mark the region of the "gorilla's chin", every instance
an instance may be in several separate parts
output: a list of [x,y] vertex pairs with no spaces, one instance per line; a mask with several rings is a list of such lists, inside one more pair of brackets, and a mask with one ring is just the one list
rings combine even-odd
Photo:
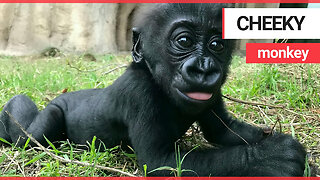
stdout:
[[176,88],[174,93],[173,94],[175,100],[175,104],[177,105],[180,110],[187,114],[194,115],[199,114],[208,109],[211,105],[214,100],[214,93],[195,92],[191,92],[185,93],[181,92],[180,90]]

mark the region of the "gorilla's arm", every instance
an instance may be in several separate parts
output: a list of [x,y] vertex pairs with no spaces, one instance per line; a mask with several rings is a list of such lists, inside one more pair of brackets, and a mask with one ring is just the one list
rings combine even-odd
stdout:
[[[304,151],[298,142],[286,135],[273,136],[266,138],[257,144],[251,145],[246,145],[231,133],[229,134],[225,129],[224,136],[221,134],[223,141],[231,140],[241,145],[225,147],[218,149],[214,149],[204,150],[196,149],[186,156],[182,165],[182,169],[191,170],[197,173],[189,172],[184,172],[182,176],[281,176],[298,176],[302,174],[303,169]],[[134,116],[130,116],[130,120],[127,121],[128,133],[132,147],[137,155],[140,167],[146,164],[148,172],[159,167],[168,166],[176,169],[175,144],[176,140],[181,137],[192,122],[191,117],[187,115],[178,114],[173,108],[161,94],[161,92],[157,92],[152,85],[148,88],[148,83],[143,83],[143,86],[134,86],[138,93],[144,89],[145,94],[135,94],[136,96],[132,101],[134,104],[139,98],[139,102],[146,106],[128,109],[127,114],[131,114],[131,110],[137,112]],[[241,135],[249,141],[258,141],[258,139],[250,138],[249,134],[246,134],[246,130],[254,132],[259,134],[260,130],[250,126],[246,129],[247,124],[242,124],[246,127],[239,127],[236,120],[234,126],[241,128],[235,130]],[[170,171],[154,171],[147,175],[154,176],[170,176]],[[186,151],[182,150],[180,154],[182,158]],[[214,135],[220,136],[219,133]],[[234,128],[232,124],[230,128]]]
[[206,139],[211,142],[222,145],[230,146],[231,145],[237,145],[249,143],[250,144],[256,143],[261,141],[266,135],[262,129],[245,123],[233,118],[227,111],[224,105],[224,103],[220,95],[217,100],[214,107],[199,120],[199,123]]
[[[288,136],[284,135],[268,137],[259,144],[251,145],[241,145],[229,147],[224,147],[220,149],[200,150],[195,150],[188,154],[182,164],[182,169],[186,169],[191,170],[197,173],[189,172],[184,172],[182,176],[270,176],[301,176],[303,169],[304,150],[295,140]],[[159,167],[168,166],[176,168],[174,141],[178,135],[176,132],[180,132],[179,125],[174,123],[169,126],[162,126],[168,122],[160,123],[156,123],[159,119],[154,116],[152,121],[146,119],[142,120],[134,119],[145,124],[141,125],[129,126],[129,135],[131,138],[132,145],[137,155],[140,168],[146,163],[148,172]],[[156,176],[169,176],[171,171],[156,171],[147,175]],[[187,152],[183,151],[180,153],[181,157]]]

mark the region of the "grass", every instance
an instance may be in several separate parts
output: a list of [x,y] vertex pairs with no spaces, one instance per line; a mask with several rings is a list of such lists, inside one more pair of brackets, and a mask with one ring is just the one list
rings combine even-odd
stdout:
[[[309,162],[316,166],[320,166],[320,66],[312,64],[301,65],[297,64],[275,64],[271,65],[261,64],[246,64],[244,59],[236,56],[231,67],[231,72],[227,82],[223,88],[223,94],[242,100],[282,106],[285,108],[273,108],[266,106],[254,106],[226,100],[227,107],[233,115],[250,123],[260,125],[276,126],[277,129],[295,136],[308,148]],[[42,110],[53,98],[66,91],[73,91],[90,88],[102,88],[108,86],[119,76],[123,73],[124,67],[105,74],[110,70],[130,62],[131,58],[126,55],[111,55],[97,56],[93,59],[82,56],[35,57],[16,57],[0,56],[0,109],[13,96],[19,94],[27,94]],[[13,146],[0,146],[0,176],[120,176],[92,167],[88,167],[57,161],[37,148],[20,148]],[[54,153],[66,159],[81,161],[109,167],[115,167],[134,174],[143,176],[144,172],[138,169],[134,153],[123,152],[118,146],[101,153],[94,147],[95,139],[86,146],[80,147],[67,141],[61,142],[61,146],[56,147],[52,144],[48,148]],[[190,135],[194,130],[190,129],[183,140],[187,144],[193,144],[204,143],[204,140]],[[320,176],[320,171],[315,173]]]
[[[197,148],[199,147],[197,146],[196,146],[183,155],[181,154],[181,153],[179,145],[176,142],[175,147],[175,153],[176,167],[165,166],[154,169],[148,172],[149,173],[155,172],[156,171],[160,171],[164,170],[169,171],[176,177],[181,177],[184,172],[189,172],[190,175],[190,173],[194,176],[199,176],[196,172],[190,169],[182,169],[182,166],[183,162],[187,155]],[[145,164],[144,168],[145,172],[147,166]],[[182,155],[182,157],[181,159],[181,155]],[[146,173],[145,176],[147,175]]]

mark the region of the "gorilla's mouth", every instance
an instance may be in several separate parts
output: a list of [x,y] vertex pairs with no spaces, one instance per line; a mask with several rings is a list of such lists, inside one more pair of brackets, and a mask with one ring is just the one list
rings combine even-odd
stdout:
[[185,98],[186,99],[200,101],[206,101],[210,99],[213,95],[212,93],[200,92],[182,92],[178,89],[176,89],[178,93],[179,94]]
[[189,93],[184,93],[185,95],[192,99],[199,100],[203,101],[208,100],[212,97],[212,93],[196,92],[187,92]]

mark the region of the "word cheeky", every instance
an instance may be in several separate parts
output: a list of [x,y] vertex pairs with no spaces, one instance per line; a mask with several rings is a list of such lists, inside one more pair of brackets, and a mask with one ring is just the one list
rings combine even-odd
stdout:
[[251,30],[288,30],[286,29],[295,30],[301,30],[302,28],[302,24],[305,18],[305,16],[297,17],[299,16],[255,16],[257,17],[251,16],[240,16],[237,20],[237,25],[238,29],[242,31]]

